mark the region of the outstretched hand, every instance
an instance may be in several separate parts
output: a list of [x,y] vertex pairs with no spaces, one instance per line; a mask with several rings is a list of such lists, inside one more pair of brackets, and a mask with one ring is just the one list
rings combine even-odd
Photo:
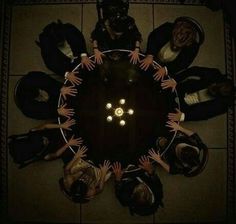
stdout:
[[80,73],[78,72],[68,72],[66,76],[66,80],[67,78],[71,83],[73,85],[80,85],[82,83],[82,79],[76,76]]
[[177,83],[176,82],[174,79],[166,79],[168,80],[163,80],[161,84],[162,89],[164,89],[171,88],[173,93],[176,88]]
[[65,100],[67,99],[67,95],[72,96],[76,96],[77,92],[78,93],[77,89],[76,89],[72,86],[70,86],[66,87],[68,86],[63,86],[60,91],[61,93],[61,94]]
[[165,75],[167,75],[166,72],[165,68],[163,67],[159,67],[161,68],[158,68],[157,72],[153,75],[154,79],[154,80],[159,81],[159,80],[163,81]]
[[80,146],[83,142],[82,138],[81,137],[77,138],[74,138],[74,134],[69,140],[67,144],[69,146]]
[[175,132],[180,130],[181,128],[181,126],[175,122],[173,121],[167,121],[166,127],[167,127],[171,128],[170,132]]
[[99,166],[101,170],[102,175],[105,176],[108,172],[111,167],[110,162],[109,160],[104,160],[104,161],[103,165],[100,164]]
[[85,67],[89,70],[87,71],[92,71],[93,70],[95,66],[93,61],[87,56],[82,56],[81,59],[81,63],[83,69]]
[[95,61],[95,63],[99,64],[103,64],[103,60],[102,57],[105,56],[102,52],[97,49],[94,49]]
[[75,119],[69,119],[67,120],[63,123],[62,123],[60,127],[63,129],[70,130],[72,130],[71,127],[72,126],[76,123]]
[[57,109],[58,114],[65,117],[69,118],[74,115],[74,109],[70,109],[66,108],[67,104],[66,103],[62,105]]
[[75,155],[77,159],[78,158],[83,158],[87,156],[86,151],[87,153],[88,148],[85,146],[81,146],[83,147],[79,146],[78,150]]
[[159,163],[162,161],[160,153],[155,151],[152,147],[148,152],[149,156],[148,157],[153,160]]
[[180,121],[182,113],[178,108],[175,108],[176,112],[177,113],[168,113],[168,119],[172,121],[178,121],[176,122]]
[[142,60],[141,61],[140,68],[145,71],[149,68],[149,66],[153,64],[153,56],[152,55],[148,55]]
[[115,176],[116,181],[120,181],[124,172],[122,169],[121,164],[120,162],[115,162],[114,164],[113,162],[112,169],[112,170]]
[[139,157],[139,163],[140,163],[139,167],[143,169],[149,173],[150,175],[153,171],[153,168],[151,162],[150,162],[148,157],[144,155],[143,157],[142,155],[140,159]]
[[130,63],[135,64],[137,64],[137,62],[140,62],[139,55],[139,49],[135,49],[133,52],[132,50],[128,56],[130,57]]

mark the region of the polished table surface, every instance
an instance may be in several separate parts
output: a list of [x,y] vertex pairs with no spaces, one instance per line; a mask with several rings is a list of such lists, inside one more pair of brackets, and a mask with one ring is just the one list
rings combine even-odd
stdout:
[[[122,52],[117,55],[113,55],[115,51],[106,53],[103,66],[96,66],[95,70],[90,72],[78,66],[79,75],[83,80],[82,84],[76,87],[79,93],[74,97],[70,97],[67,101],[68,107],[74,108],[76,113],[75,117],[78,123],[73,128],[73,132],[76,136],[80,136],[84,139],[84,143],[88,148],[88,158],[96,163],[101,163],[104,159],[108,159],[112,161],[119,161],[124,164],[136,163],[139,156],[147,153],[148,149],[155,147],[155,143],[158,136],[166,135],[169,131],[165,126],[168,112],[173,112],[174,108],[178,106],[175,102],[176,94],[171,92],[171,90],[162,90],[160,86],[160,82],[154,81],[153,76],[156,70],[152,67],[146,72],[129,63],[128,52]],[[113,109],[106,109],[106,103],[111,103],[113,108],[121,107],[125,112],[132,108],[135,114],[131,115],[126,113],[121,117],[126,123],[123,127],[119,123],[121,118],[114,116],[111,122],[107,122],[107,116],[114,114]],[[63,133],[66,139],[73,134],[65,131]],[[118,101],[125,98],[125,104],[121,105]],[[173,135],[171,133],[171,140]]]

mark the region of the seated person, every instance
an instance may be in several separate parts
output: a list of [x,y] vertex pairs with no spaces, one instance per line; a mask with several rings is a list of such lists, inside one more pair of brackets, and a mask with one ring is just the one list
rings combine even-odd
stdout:
[[76,27],[71,24],[67,23],[63,24],[59,19],[57,23],[53,22],[49,24],[44,28],[42,33],[39,36],[39,42],[36,42],[41,49],[42,57],[46,66],[52,71],[56,74],[64,76],[66,72],[71,72],[81,61],[82,67],[85,66],[88,70],[92,70],[94,66],[92,61],[88,58],[87,53],[85,40],[82,34]]
[[172,79],[164,80],[161,85],[163,89],[169,88],[176,89],[178,93],[179,100],[181,111],[176,108],[176,113],[169,113],[169,119],[175,121],[194,121],[199,120],[208,119],[221,114],[227,112],[228,106],[233,104],[234,94],[235,89],[232,80],[227,79],[226,75],[222,75],[218,69],[213,68],[199,67],[195,66],[185,70],[177,75]]
[[32,129],[26,134],[17,135],[13,135],[9,137],[9,146],[10,152],[15,162],[21,164],[22,168],[23,167],[31,163],[40,159],[49,160],[58,159],[56,158],[61,157],[68,147],[79,146],[84,141],[80,138],[75,138],[73,135],[66,144],[64,140],[61,135],[59,128],[66,130],[71,130],[71,126],[75,125],[75,120],[68,120],[61,124],[44,124]]
[[137,214],[143,216],[151,215],[155,213],[160,206],[164,207],[162,201],[163,196],[162,185],[158,176],[155,174],[154,169],[148,158],[146,156],[142,156],[139,160],[140,163],[139,168],[134,166],[130,165],[123,171],[119,162],[115,162],[112,167],[113,171],[115,175],[115,193],[117,198],[121,204],[121,205],[129,207],[130,212],[133,216],[133,214]]
[[[171,131],[177,131],[177,134],[174,140],[170,146],[167,151],[164,152],[164,155],[162,155],[165,148],[169,141],[164,137],[159,137],[157,141],[157,146],[158,152],[155,152],[153,149],[149,150],[149,157],[155,161],[159,164],[169,173],[174,175],[177,174],[182,174],[187,176],[201,165],[202,161],[200,161],[200,155],[201,151],[208,151],[207,147],[202,141],[198,135],[192,131],[187,129],[172,121],[168,121],[166,126],[171,128]],[[164,159],[161,157],[164,156]]]
[[105,182],[109,179],[110,175],[109,168],[110,170],[110,162],[105,160],[103,164],[99,166],[99,168],[94,165],[91,161],[82,159],[87,156],[86,155],[87,148],[84,146],[78,148],[78,150],[71,161],[65,166],[64,171],[64,177],[59,180],[60,186],[63,191],[69,199],[76,203],[83,203],[87,202],[93,198],[98,194],[103,191]]
[[[15,100],[18,107],[22,112],[25,116],[36,119],[50,119],[55,118],[59,115],[64,116],[68,118],[75,114],[73,109],[66,108],[68,105],[64,104],[58,109],[58,100],[60,92],[64,98],[68,95],[73,97],[78,91],[72,86],[63,86],[63,84],[50,77],[50,76],[42,72],[30,72],[26,75],[20,79],[15,88]],[[67,78],[72,85],[79,85],[82,81],[82,79],[76,76],[76,72],[71,72],[67,74]]]
[[168,74],[173,74],[178,72],[188,67],[192,63],[198,52],[200,44],[203,42],[203,31],[200,25],[194,19],[187,17],[178,17],[173,24],[168,22],[158,27],[149,34],[146,55],[146,57],[141,63],[140,67],[146,71],[155,59],[161,66],[153,77],[157,80],[163,79],[164,76]]
[[97,23],[95,28],[91,35],[91,39],[93,43],[93,46],[95,58],[95,61],[98,65],[103,63],[102,55],[103,57],[102,51],[114,49],[125,49],[132,50],[129,56],[131,57],[131,63],[135,64],[139,61],[139,57],[140,43],[142,39],[139,30],[135,24],[135,20],[131,17],[127,15],[128,9],[126,4],[121,0],[104,0],[102,4],[102,8],[101,9],[103,13],[100,19]]

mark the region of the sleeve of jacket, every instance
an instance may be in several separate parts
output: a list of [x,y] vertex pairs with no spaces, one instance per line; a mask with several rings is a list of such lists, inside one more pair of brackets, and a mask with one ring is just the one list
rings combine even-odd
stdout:
[[136,41],[142,42],[142,36],[138,29],[138,28],[135,23],[135,20],[131,17],[129,17],[130,19],[128,26],[129,33],[132,38],[134,42],[134,45]]
[[216,97],[216,99],[208,101],[201,103],[196,104],[191,106],[186,106],[183,111],[185,114],[185,121],[189,121],[206,120],[208,119],[224,113],[227,112],[228,107],[228,103],[226,99],[220,98],[222,99],[217,99]]
[[168,70],[168,74],[171,76],[176,73],[182,70],[187,68],[193,61],[194,59],[197,55],[199,48],[198,44],[194,44],[190,47],[188,47],[182,50],[176,58],[176,59],[172,61],[165,64]]
[[149,35],[148,38],[146,54],[148,55],[149,54],[154,56],[155,58],[162,46],[170,40],[172,34],[173,24],[167,22],[153,30]]

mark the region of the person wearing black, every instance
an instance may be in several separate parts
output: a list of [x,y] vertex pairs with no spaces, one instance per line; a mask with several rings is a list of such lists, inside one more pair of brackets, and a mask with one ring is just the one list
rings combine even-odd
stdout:
[[169,113],[169,119],[175,121],[194,121],[208,119],[227,112],[228,107],[233,103],[235,89],[232,80],[228,79],[226,75],[222,75],[218,69],[215,68],[211,68],[195,66],[187,69],[179,73],[173,77],[173,79],[164,80],[161,85],[163,89],[169,88],[176,89],[178,93],[179,100],[181,111],[176,108],[176,113]]
[[[68,95],[73,97],[78,91],[72,86],[63,86],[63,84],[52,78],[48,75],[42,72],[38,72],[34,71],[29,73],[19,80],[15,88],[15,101],[18,107],[22,112],[25,116],[36,119],[51,119],[55,118],[59,115],[69,118],[74,114],[74,110],[66,107],[68,106],[65,103],[58,108],[58,100],[60,92],[64,98]],[[71,72],[67,74],[67,78],[72,85],[78,85],[82,83],[82,79],[78,77],[76,72]]]
[[130,56],[130,60],[134,65],[139,61],[139,57],[140,43],[142,40],[141,35],[137,27],[133,18],[127,15],[128,11],[127,5],[121,0],[104,0],[101,9],[103,13],[100,19],[97,23],[95,28],[91,34],[91,38],[93,45],[95,60],[96,63],[101,64],[103,63],[103,56],[102,51],[114,49],[124,49],[131,50]]
[[42,33],[39,36],[39,42],[36,41],[37,45],[41,48],[41,54],[45,64],[48,68],[56,74],[64,76],[66,72],[70,72],[81,62],[83,67],[85,66],[88,70],[92,70],[94,67],[93,63],[88,57],[85,40],[82,33],[73,25],[68,23],[63,24],[59,19],[58,22],[53,22],[49,24],[44,28]]
[[189,17],[178,17],[174,23],[167,22],[158,27],[149,34],[147,47],[146,54],[147,55],[145,59],[141,61],[140,67],[145,70],[147,70],[149,66],[153,64],[153,60],[156,60],[161,66],[157,71],[153,77],[157,80],[163,79],[165,75],[169,74],[171,75],[180,71],[188,67],[192,63],[198,52],[199,48],[202,43],[204,39],[204,34],[202,29],[199,23],[193,19]]
[[207,161],[207,157],[204,156],[200,161],[200,154],[203,152],[205,156],[209,153],[206,145],[202,141],[198,134],[192,131],[187,129],[172,121],[167,121],[167,127],[171,128],[171,132],[172,131],[178,132],[174,140],[170,146],[167,151],[163,152],[168,141],[165,137],[159,137],[157,141],[157,147],[158,151],[157,152],[153,149],[149,150],[149,157],[155,161],[159,164],[169,173],[173,175],[180,174],[187,176],[191,174],[195,170],[199,170],[196,174],[200,173],[203,169]]
[[163,193],[162,186],[161,182],[159,178],[155,173],[152,165],[149,160],[146,156],[142,156],[139,160],[140,164],[138,168],[133,165],[129,165],[125,170],[122,170],[120,162],[115,162],[112,167],[113,171],[115,175],[115,193],[117,198],[122,206],[128,206],[131,214],[132,215],[136,214],[138,215],[145,216],[154,214],[160,206],[163,207],[162,198],[163,200]]

